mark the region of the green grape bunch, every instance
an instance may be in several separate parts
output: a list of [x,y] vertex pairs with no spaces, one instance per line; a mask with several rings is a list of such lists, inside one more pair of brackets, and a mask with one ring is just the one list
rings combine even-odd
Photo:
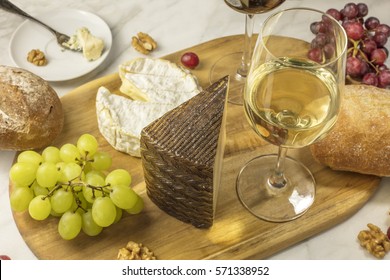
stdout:
[[18,156],[16,162],[10,169],[9,176],[13,186],[10,196],[10,203],[13,211],[19,212],[27,211],[34,220],[44,220],[50,216],[59,217],[58,230],[61,237],[66,240],[74,239],[81,231],[90,236],[96,236],[106,227],[118,222],[122,216],[123,210],[131,214],[137,214],[141,212],[144,206],[142,198],[131,188],[132,177],[126,169],[117,169],[108,171],[112,164],[112,158],[108,153],[98,150],[98,142],[92,134],[83,134],[78,139],[76,145],[68,143],[59,148],[52,146],[46,147],[41,154],[35,151],[29,150],[21,152]]

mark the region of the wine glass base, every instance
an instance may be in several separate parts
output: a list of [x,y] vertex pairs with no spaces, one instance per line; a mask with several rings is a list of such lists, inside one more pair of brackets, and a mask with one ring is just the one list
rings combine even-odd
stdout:
[[227,75],[231,76],[230,77],[229,85],[228,102],[234,104],[239,105],[243,105],[243,96],[244,88],[246,77],[241,75],[236,71],[239,69],[242,58],[243,52],[235,52],[222,57],[213,65],[210,72],[209,79],[211,84],[217,81]]
[[313,204],[315,196],[315,181],[313,176],[305,165],[287,156],[285,160],[284,174],[287,180],[286,186],[279,189],[271,186],[268,180],[273,171],[272,167],[276,165],[277,159],[277,155],[266,155],[257,157],[248,162],[241,170],[237,178],[236,185],[237,194],[244,207],[257,217],[272,222],[283,222],[293,220],[303,215],[310,207]]

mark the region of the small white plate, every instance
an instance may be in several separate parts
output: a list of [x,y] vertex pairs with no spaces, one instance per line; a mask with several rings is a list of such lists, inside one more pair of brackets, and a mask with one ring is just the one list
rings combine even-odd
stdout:
[[[10,55],[14,63],[19,67],[32,72],[48,81],[64,81],[73,79],[84,75],[92,71],[102,64],[107,57],[111,49],[112,41],[112,35],[109,26],[99,17],[91,13],[79,10],[64,9],[59,11],[52,12],[39,15],[36,18],[50,26],[54,29],[69,36],[75,34],[76,30],[82,27],[88,28],[91,34],[104,40],[105,48],[101,57],[94,61],[88,61],[81,53],[62,49],[58,44],[54,35],[48,30],[42,26],[30,20],[24,21],[16,30],[12,36],[9,47]],[[49,64],[44,66],[37,66],[27,61],[27,53],[33,49],[39,49],[44,52]]]

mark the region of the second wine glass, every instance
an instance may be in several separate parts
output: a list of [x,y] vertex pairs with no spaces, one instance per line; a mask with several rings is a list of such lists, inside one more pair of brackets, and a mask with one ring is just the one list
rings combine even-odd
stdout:
[[245,21],[245,29],[243,50],[239,52],[231,53],[218,59],[218,61],[213,65],[209,75],[210,83],[213,83],[226,75],[230,75],[229,92],[228,101],[233,104],[242,105],[243,103],[243,89],[250,64],[252,53],[252,40],[254,20],[254,15],[267,12],[281,5],[286,0],[224,0],[228,6],[238,12],[246,14]]

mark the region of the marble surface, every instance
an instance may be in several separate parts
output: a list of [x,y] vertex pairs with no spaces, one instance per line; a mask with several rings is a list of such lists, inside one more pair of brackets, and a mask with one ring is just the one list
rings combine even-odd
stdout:
[[[105,20],[111,29],[113,37],[113,44],[112,51],[107,61],[94,72],[71,81],[50,83],[60,97],[71,90],[89,81],[117,71],[118,64],[140,55],[130,47],[131,36],[140,31],[150,34],[158,42],[159,48],[150,56],[159,57],[216,38],[229,35],[242,34],[244,29],[244,15],[236,12],[227,7],[222,0],[131,0],[64,0],[60,1],[44,0],[13,0],[14,3],[32,15],[38,15],[45,12],[58,10],[65,7],[92,12]],[[271,259],[374,259],[360,248],[355,237],[359,231],[366,228],[368,222],[374,223],[384,229],[390,226],[390,217],[387,213],[390,209],[390,180],[386,178],[382,180],[378,190],[363,208],[354,215],[342,223],[324,232],[306,240],[271,257]],[[23,240],[14,222],[9,203],[8,174],[15,152],[0,151],[0,255],[5,254],[14,259],[37,259]],[[12,35],[17,27],[25,20],[21,17],[0,10],[0,64],[7,65],[13,65],[9,53],[9,45]],[[279,9],[288,7],[303,6],[325,10],[332,7],[341,9],[347,1],[331,0],[326,1],[318,0],[287,0]],[[390,25],[389,15],[390,2],[385,0],[366,0],[370,10],[368,15],[373,15]],[[256,23],[257,27],[267,16],[268,15],[256,15]],[[390,253],[385,258],[390,260]]]

